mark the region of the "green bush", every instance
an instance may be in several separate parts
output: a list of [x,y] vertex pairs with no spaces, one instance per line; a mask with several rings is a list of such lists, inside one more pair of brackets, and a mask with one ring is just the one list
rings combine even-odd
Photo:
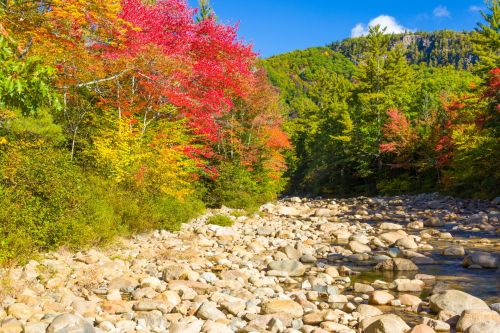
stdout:
[[164,196],[157,199],[152,202],[153,212],[153,218],[155,221],[154,229],[163,229],[173,231],[179,230],[181,225],[201,214],[205,208],[203,202],[194,196],[181,200],[171,196]]
[[234,164],[226,163],[219,168],[219,176],[209,187],[206,193],[204,200],[209,206],[216,207],[224,206],[237,209],[244,209],[248,211],[255,211],[260,205],[276,198],[277,194],[282,190],[283,185],[282,181],[276,181],[268,178],[265,173],[258,170],[249,171],[244,167]]
[[0,263],[14,260],[23,261],[35,252],[42,250],[51,250],[63,246],[74,248],[83,248],[104,243],[123,230],[115,223],[113,208],[98,193],[106,191],[84,175],[80,168],[72,164],[67,152],[62,149],[42,146],[34,147],[19,146],[6,149],[0,153],[0,181],[2,192],[0,199],[0,234],[2,238],[0,245]]
[[409,193],[414,190],[415,182],[410,176],[406,175],[402,175],[391,179],[382,179],[377,182],[377,189],[381,194],[386,195],[395,195],[403,193]]
[[172,196],[161,196],[117,187],[101,177],[86,174],[72,162],[66,150],[52,147],[10,147],[0,152],[0,264],[16,261],[23,262],[39,251],[54,250],[62,246],[72,249],[83,249],[91,246],[107,244],[117,235],[125,235],[131,232],[140,232],[156,229],[178,230],[182,224],[197,216],[204,210],[204,203],[194,195],[182,201]]
[[214,215],[216,216],[212,216],[207,220],[207,224],[217,225],[220,226],[225,227],[229,227],[233,225],[234,223],[229,217],[222,215]]

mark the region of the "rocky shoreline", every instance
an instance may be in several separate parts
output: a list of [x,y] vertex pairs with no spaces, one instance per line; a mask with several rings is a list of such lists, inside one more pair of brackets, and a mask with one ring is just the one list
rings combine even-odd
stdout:
[[[227,208],[210,212],[183,226],[180,232],[157,231],[122,240],[120,245],[113,248],[74,253],[61,251],[48,254],[23,266],[2,270],[0,277],[0,333],[127,332],[214,333],[250,332],[297,333],[349,332],[388,333],[446,332],[489,333],[500,332],[500,300],[498,272],[500,245],[499,202],[464,200],[427,194],[386,198],[359,198],[336,200],[289,198],[262,206],[259,213],[248,217]],[[227,215],[236,223],[231,227],[208,225],[206,219],[215,214]]]

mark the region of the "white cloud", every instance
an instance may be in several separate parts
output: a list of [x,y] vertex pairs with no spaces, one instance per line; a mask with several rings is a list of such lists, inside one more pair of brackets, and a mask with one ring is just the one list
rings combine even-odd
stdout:
[[407,31],[413,31],[410,29],[406,28],[398,23],[394,17],[386,15],[381,15],[369,21],[367,25],[360,23],[356,24],[356,26],[351,29],[351,37],[358,37],[366,35],[369,33],[369,27],[373,27],[379,25],[383,28],[386,28],[386,33],[390,34],[391,33],[403,33]]
[[447,7],[441,5],[437,7],[433,10],[433,15],[436,17],[441,18],[445,17],[447,18],[451,16],[449,11],[447,8]]
[[469,11],[472,12],[478,12],[484,10],[484,8],[480,6],[472,5],[469,7]]

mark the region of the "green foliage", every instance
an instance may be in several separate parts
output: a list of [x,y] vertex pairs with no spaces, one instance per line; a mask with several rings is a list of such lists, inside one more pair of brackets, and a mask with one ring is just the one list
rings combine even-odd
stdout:
[[231,208],[252,210],[264,203],[274,199],[281,189],[275,186],[283,186],[283,181],[276,182],[275,180],[269,178],[263,173],[259,173],[258,170],[250,170],[242,166],[232,163],[225,163],[218,169],[221,174],[212,182],[208,183],[208,188],[205,195],[204,200],[209,206],[214,207],[226,206]]
[[199,10],[198,14],[196,18],[197,22],[200,22],[209,19],[213,18],[214,19],[218,19],[215,15],[214,11],[210,4],[210,0],[199,0]]
[[50,85],[51,80],[55,73],[54,69],[43,65],[41,58],[33,57],[22,58],[18,53],[16,47],[12,42],[7,40],[4,36],[0,35],[0,108],[19,108],[24,114],[33,113],[41,106],[51,104],[58,109],[59,106],[58,101]]
[[377,189],[381,194],[386,195],[397,195],[401,193],[410,193],[415,190],[414,186],[415,182],[409,175],[406,174],[401,176],[388,179],[384,179],[377,183]]
[[229,227],[233,225],[234,223],[232,219],[227,216],[223,215],[216,215],[209,217],[209,218],[206,223],[208,224],[221,226],[222,227]]
[[478,23],[478,26],[472,34],[472,40],[475,53],[479,56],[480,60],[477,70],[483,77],[487,76],[487,72],[492,69],[500,67],[500,0],[489,0],[489,11],[481,13],[486,23]]
[[119,232],[119,226],[114,224],[112,210],[103,200],[98,197],[95,185],[89,182],[79,168],[72,164],[67,153],[63,150],[41,146],[18,146],[5,149],[0,153],[0,181],[3,194],[0,199],[0,232],[3,236],[0,251],[0,262],[25,259],[36,251],[54,249],[61,246],[76,247],[86,247],[106,242]]

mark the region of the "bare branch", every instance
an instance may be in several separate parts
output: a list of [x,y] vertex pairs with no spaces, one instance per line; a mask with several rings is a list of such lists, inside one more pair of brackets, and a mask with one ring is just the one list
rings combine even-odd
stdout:
[[114,80],[127,73],[131,71],[131,69],[127,69],[113,76],[88,82],[84,83],[82,83],[70,86],[65,86],[60,89],[63,89],[74,88],[91,86],[94,85],[105,82],[109,81]]

